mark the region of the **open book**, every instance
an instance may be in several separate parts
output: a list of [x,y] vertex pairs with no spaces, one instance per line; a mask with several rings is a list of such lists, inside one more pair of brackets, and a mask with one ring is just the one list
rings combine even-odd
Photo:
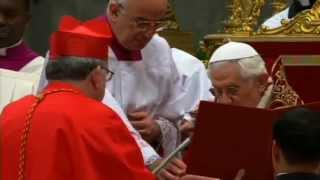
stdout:
[[26,95],[35,94],[37,93],[39,89],[40,75],[38,74],[19,72],[3,69],[0,68],[0,113],[7,104],[25,96]]
[[[212,103],[213,102],[201,102],[197,118],[197,122],[191,146],[187,153],[185,159],[188,166],[188,173],[199,175],[219,178],[225,180],[233,180],[238,170],[245,169],[246,173],[242,180],[273,180],[273,172],[271,156],[272,138],[272,133],[273,123],[285,112],[293,108],[292,107],[273,110],[242,107]],[[305,107],[315,110],[320,110],[320,102],[303,105]]]

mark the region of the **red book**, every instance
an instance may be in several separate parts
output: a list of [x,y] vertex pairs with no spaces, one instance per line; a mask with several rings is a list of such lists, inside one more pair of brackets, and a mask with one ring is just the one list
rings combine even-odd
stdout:
[[[225,180],[233,180],[238,170],[245,169],[246,173],[242,180],[273,180],[273,172],[271,156],[272,136],[272,131],[273,123],[285,112],[293,108],[286,108],[274,110],[252,108],[226,105],[209,102],[201,102],[194,135],[191,145],[186,155],[186,160],[188,167],[188,173],[211,177],[219,178]],[[305,105],[303,106],[314,110],[320,110],[320,102]]]

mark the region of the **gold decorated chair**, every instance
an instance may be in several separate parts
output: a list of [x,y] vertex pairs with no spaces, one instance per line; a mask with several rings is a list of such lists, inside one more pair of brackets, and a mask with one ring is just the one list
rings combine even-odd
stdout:
[[163,37],[167,40],[171,47],[174,47],[185,51],[191,54],[195,53],[193,45],[193,33],[191,32],[185,32],[181,30],[180,26],[176,17],[176,15],[172,5],[174,2],[174,0],[170,0],[168,6],[165,18],[164,18],[166,23],[165,24],[162,31],[159,32],[159,35]]
[[270,109],[280,108],[290,106],[294,106],[304,104],[303,100],[300,97],[296,92],[289,84],[286,77],[285,72],[284,66],[282,61],[280,57],[279,59],[276,60],[271,69],[270,74],[273,80],[274,88],[273,86],[272,100],[269,106]]

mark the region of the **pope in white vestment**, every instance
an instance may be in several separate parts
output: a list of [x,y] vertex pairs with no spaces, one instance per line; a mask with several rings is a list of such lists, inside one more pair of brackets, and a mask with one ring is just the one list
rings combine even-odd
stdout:
[[[262,58],[254,48],[248,44],[237,42],[229,42],[217,48],[212,55],[209,62],[210,75],[212,83],[215,88],[214,92],[217,103],[250,107],[274,109],[286,106],[291,106],[303,103],[298,95],[291,87],[285,79],[282,79],[276,76],[271,76],[275,73],[272,70],[270,75]],[[276,73],[282,74],[281,70]]]

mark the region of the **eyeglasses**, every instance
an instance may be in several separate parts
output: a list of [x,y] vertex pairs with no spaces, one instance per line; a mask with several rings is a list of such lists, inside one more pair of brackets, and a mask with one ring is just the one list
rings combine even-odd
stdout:
[[215,88],[210,88],[209,90],[214,97],[215,95],[216,101],[222,100],[220,99],[224,98],[227,98],[231,100],[233,100],[234,97],[238,95],[239,91],[239,87],[235,87],[231,86],[232,87],[228,87],[225,89],[224,90]]
[[209,90],[212,95],[215,96],[216,93],[215,92],[214,88],[210,88]]
[[144,32],[149,30],[153,30],[157,31],[161,29],[166,25],[166,21],[164,20],[147,20],[143,18],[139,17],[133,17],[129,15],[129,14],[125,12],[125,8],[122,4],[118,3],[119,6],[122,10],[122,15],[126,15],[134,24],[140,31],[144,31]]
[[139,30],[144,31],[144,32],[149,30],[153,30],[157,31],[161,29],[165,26],[165,21],[159,20],[157,20],[153,21],[149,20],[133,19],[135,23],[135,25]]
[[112,78],[114,74],[114,72],[113,72],[109,70],[110,71],[107,71],[106,77],[106,81],[110,81]]
[[106,67],[104,66],[102,66],[100,67],[106,71],[106,81],[110,81],[112,78],[114,74],[114,72],[113,72]]

